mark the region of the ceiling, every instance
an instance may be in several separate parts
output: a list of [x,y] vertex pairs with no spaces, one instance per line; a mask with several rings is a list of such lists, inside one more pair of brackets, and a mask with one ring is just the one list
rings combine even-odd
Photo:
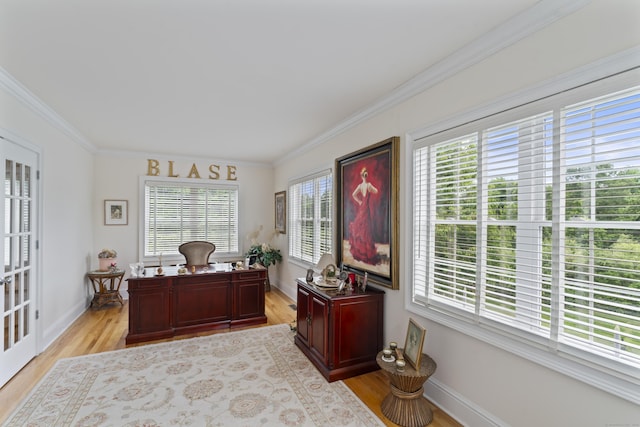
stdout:
[[0,0],[0,67],[60,116],[84,143],[101,151],[132,151],[158,154],[193,156],[272,164],[282,157],[317,142],[352,118],[437,64],[453,59],[461,49],[517,16],[529,13],[539,0],[85,0]]

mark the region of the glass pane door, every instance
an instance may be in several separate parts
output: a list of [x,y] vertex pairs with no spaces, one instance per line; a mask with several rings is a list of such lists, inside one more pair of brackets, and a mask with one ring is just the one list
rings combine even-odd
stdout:
[[35,288],[33,255],[34,251],[34,205],[35,173],[36,154],[2,139],[2,172],[4,178],[3,206],[4,210],[3,243],[0,253],[4,261],[4,271],[0,281],[0,305],[2,309],[2,351],[0,355],[0,387],[36,355],[35,322]]

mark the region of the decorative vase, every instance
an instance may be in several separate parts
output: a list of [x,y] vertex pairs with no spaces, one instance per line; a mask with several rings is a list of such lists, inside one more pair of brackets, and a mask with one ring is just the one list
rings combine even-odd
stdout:
[[99,271],[109,271],[111,267],[111,264],[114,263],[114,265],[117,261],[117,258],[99,258]]

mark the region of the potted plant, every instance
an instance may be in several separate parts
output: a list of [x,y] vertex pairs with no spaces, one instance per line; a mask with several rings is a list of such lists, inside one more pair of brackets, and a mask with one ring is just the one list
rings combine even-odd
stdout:
[[99,271],[108,271],[116,268],[117,260],[117,252],[112,249],[104,248],[98,253],[99,265]]
[[264,266],[267,270],[266,289],[270,291],[270,282],[268,269],[270,265],[274,265],[278,262],[282,262],[282,256],[280,250],[273,247],[266,243],[260,244],[255,244],[251,246],[249,250],[245,255],[245,257],[256,257],[256,262]]

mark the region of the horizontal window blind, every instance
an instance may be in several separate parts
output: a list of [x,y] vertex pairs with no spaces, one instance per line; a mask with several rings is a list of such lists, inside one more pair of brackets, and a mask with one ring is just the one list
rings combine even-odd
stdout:
[[551,349],[566,346],[640,368],[640,88],[632,88],[571,105],[558,104],[531,115],[500,123],[500,116],[513,118],[514,112],[502,113],[461,128],[457,137],[455,129],[425,139],[426,143],[415,146],[413,155],[414,227],[413,292],[415,300],[442,310],[457,310],[473,322],[512,328],[519,339],[527,334],[547,340]]
[[586,347],[595,347],[619,356],[628,357],[640,367],[640,90],[629,90],[563,108],[561,115],[563,127],[561,156],[565,165],[561,182],[564,186],[564,232],[559,237],[559,249],[565,256],[559,272],[561,296],[559,335],[562,341]]
[[[545,222],[546,190],[551,184],[551,159],[553,115],[549,111],[533,116],[490,128],[482,132],[483,140],[481,146],[483,184],[481,194],[481,222],[483,229],[482,255],[484,275],[482,281],[484,294],[480,306],[480,312],[485,316],[533,333],[549,336],[549,304],[548,291],[549,277],[543,273],[541,246],[544,228],[552,224]],[[544,294],[543,284],[547,284],[547,295]]]
[[332,217],[333,209],[333,184],[331,170],[317,175],[307,177],[292,183],[289,187],[288,196],[288,202],[289,252],[289,257],[311,264],[315,264],[323,253],[331,253],[333,229]]
[[238,189],[233,187],[200,186],[150,181],[145,183],[145,214],[144,255],[149,256],[178,254],[178,246],[182,243],[194,240],[205,240],[216,244],[216,254],[237,253],[239,241],[238,222]]

